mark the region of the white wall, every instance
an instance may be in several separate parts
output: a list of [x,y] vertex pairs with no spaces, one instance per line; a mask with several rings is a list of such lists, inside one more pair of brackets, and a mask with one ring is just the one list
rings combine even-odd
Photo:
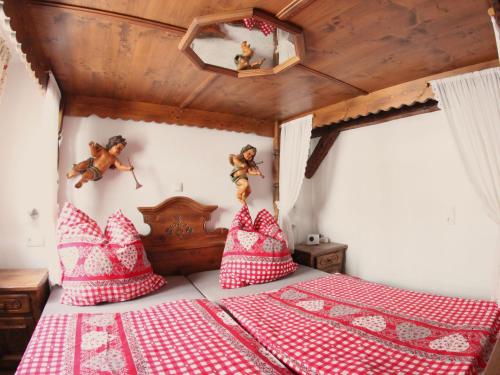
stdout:
[[[142,216],[136,207],[156,205],[171,196],[186,195],[204,204],[214,204],[219,206],[212,218],[212,227],[228,227],[235,213],[241,206],[235,195],[235,187],[229,176],[232,168],[228,160],[229,153],[237,153],[247,142],[258,148],[256,160],[265,162],[260,167],[266,178],[249,177],[253,192],[248,201],[249,207],[254,217],[259,209],[266,208],[272,213],[272,138],[232,132],[173,125],[106,119],[92,116],[88,118],[68,117],[64,118],[63,137],[60,158],[60,183],[59,202],[70,201],[96,219],[100,225],[104,226],[108,216],[119,208],[130,218],[142,233],[148,233],[149,227],[143,223]],[[135,183],[130,172],[119,172],[115,170],[109,170],[100,181],[87,183],[79,190],[73,187],[78,179],[66,180],[65,174],[75,162],[81,161],[89,157],[88,142],[92,140],[104,145],[109,137],[119,134],[124,136],[128,143],[120,158],[123,163],[130,157],[138,179],[145,186],[135,191]],[[182,182],[184,191],[180,193],[173,191],[174,186]]]
[[[0,158],[2,162],[0,192],[0,267],[50,267],[58,262],[53,246],[52,237],[56,196],[56,184],[55,163],[57,152],[57,120],[52,124],[48,123],[50,105],[47,97],[18,56],[13,52],[13,58],[7,72],[7,78],[0,104]],[[38,210],[40,217],[33,221],[28,214],[32,209]],[[28,238],[32,239],[38,247],[28,247]]]
[[[499,259],[496,227],[485,214],[480,203],[467,178],[443,114],[439,111],[373,126],[342,132],[313,179],[313,203],[317,221],[316,230],[327,235],[332,239],[349,245],[347,256],[347,272],[358,277],[395,286],[450,295],[490,299],[494,294]],[[455,223],[448,222],[455,214]]]

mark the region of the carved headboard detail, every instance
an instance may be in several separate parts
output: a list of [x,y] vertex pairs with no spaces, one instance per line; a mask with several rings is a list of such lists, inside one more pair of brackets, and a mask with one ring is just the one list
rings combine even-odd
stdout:
[[148,256],[155,272],[162,275],[186,274],[219,268],[228,231],[224,228],[219,228],[212,231],[206,231],[206,224],[210,219],[211,213],[219,207],[212,205],[203,205],[188,197],[172,197],[153,207],[138,207],[144,218],[144,222],[151,227],[151,233],[141,237]]

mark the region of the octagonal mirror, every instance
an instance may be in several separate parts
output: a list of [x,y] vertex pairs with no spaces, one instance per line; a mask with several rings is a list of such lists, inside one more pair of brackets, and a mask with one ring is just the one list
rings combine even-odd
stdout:
[[280,20],[269,14],[257,9],[247,9],[243,10],[198,17],[194,19],[180,43],[179,48],[201,69],[238,77],[246,77],[262,75],[276,74],[300,62],[304,57],[305,48],[302,30],[297,26]]

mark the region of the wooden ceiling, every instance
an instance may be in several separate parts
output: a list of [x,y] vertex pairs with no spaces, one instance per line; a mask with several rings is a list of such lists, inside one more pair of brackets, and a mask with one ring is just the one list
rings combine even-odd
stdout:
[[[167,122],[179,121],[191,125],[214,127],[272,136],[274,123],[367,93],[439,73],[495,59],[496,47],[488,12],[489,0],[243,0],[153,0],[145,1],[123,0],[61,0],[55,1],[5,0],[4,9],[42,85],[45,71],[52,70],[64,94],[69,99],[68,113],[140,119]],[[178,49],[179,42],[194,17],[249,7],[259,8],[299,26],[305,31],[306,55],[303,63],[275,76],[236,78],[200,70]],[[210,116],[219,116],[217,121],[205,121]],[[99,97],[106,104],[99,108]],[[134,108],[142,109],[132,114]]]

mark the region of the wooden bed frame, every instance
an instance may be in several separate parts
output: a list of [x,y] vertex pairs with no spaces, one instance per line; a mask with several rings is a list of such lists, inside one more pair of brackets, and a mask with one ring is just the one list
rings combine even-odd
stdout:
[[[153,207],[139,207],[138,210],[143,214],[144,222],[151,227],[151,232],[142,238],[147,254],[155,272],[162,275],[181,275],[215,269],[219,268],[228,231],[226,228],[218,228],[212,231],[207,231],[206,224],[210,219],[212,212],[216,210],[218,206],[201,204],[187,197],[172,197]],[[500,341],[497,341],[483,375],[500,375]]]
[[150,226],[151,230],[149,234],[141,237],[149,259],[155,272],[162,275],[181,275],[220,268],[221,259],[228,231],[226,228],[218,228],[212,231],[207,231],[206,224],[210,219],[211,215],[218,207],[214,205],[203,205],[188,197],[172,197],[153,207],[138,207],[144,218],[144,222]]

